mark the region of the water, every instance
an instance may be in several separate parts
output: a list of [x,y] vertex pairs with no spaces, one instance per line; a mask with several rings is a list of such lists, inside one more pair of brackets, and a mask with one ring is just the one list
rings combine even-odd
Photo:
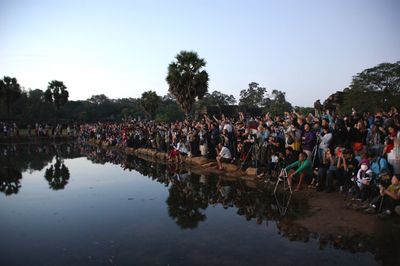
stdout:
[[0,160],[1,167],[0,208],[0,255],[2,265],[300,265],[380,265],[382,261],[376,260],[372,250],[349,250],[353,243],[336,246],[296,226],[292,221],[306,208],[306,202],[288,198],[284,194],[278,195],[279,209],[275,197],[268,191],[249,188],[245,184],[221,179],[215,176],[200,176],[181,169],[177,172],[175,168],[142,160],[135,157],[75,144],[51,145],[33,145],[2,145]]

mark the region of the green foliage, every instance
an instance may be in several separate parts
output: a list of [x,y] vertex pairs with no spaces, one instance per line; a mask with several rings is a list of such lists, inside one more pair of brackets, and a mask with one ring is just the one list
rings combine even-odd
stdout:
[[141,103],[141,104],[144,109],[149,115],[151,119],[153,119],[155,115],[155,113],[158,107],[161,100],[159,96],[153,91],[142,92]]
[[94,95],[90,97],[92,98],[87,99],[88,102],[92,104],[96,104],[96,105],[108,103],[110,102],[110,100],[106,95],[102,94],[98,95]]
[[168,73],[166,80],[169,85],[169,91],[176,99],[179,105],[187,116],[191,110],[196,98],[200,99],[204,96],[208,89],[208,74],[204,69],[206,63],[204,59],[198,57],[196,52],[181,51],[176,57],[176,61],[172,62],[168,67]]
[[203,98],[199,101],[199,106],[217,106],[232,105],[236,104],[236,100],[234,96],[232,95],[228,95],[218,91],[214,91],[210,94],[211,93],[206,93]]
[[329,109],[335,106],[338,106],[341,113],[350,113],[353,107],[358,112],[373,112],[387,110],[393,106],[399,106],[400,98],[400,61],[395,63],[383,63],[371,68],[366,69],[354,76],[350,87],[343,90],[343,92],[338,92],[329,96],[327,100],[324,103],[324,107]]
[[292,105],[288,102],[286,100],[285,96],[285,92],[284,92],[277,90],[273,90],[269,102],[268,100],[269,104],[265,110],[265,111],[269,112],[274,115],[281,115],[285,113],[283,112],[289,112],[293,110]]
[[285,96],[285,92],[277,90],[273,90],[269,96],[265,87],[260,87],[258,83],[254,82],[249,83],[249,88],[240,92],[240,98],[239,105],[244,106],[249,110],[257,108],[262,108],[265,113],[268,112],[274,115],[282,114],[287,111],[292,111],[292,105],[288,102],[286,100]]
[[378,91],[382,92],[386,92],[393,95],[396,95],[400,93],[400,61],[394,63],[383,63],[371,68],[366,69],[360,73],[353,77],[351,88],[358,89],[364,91],[374,92]]
[[13,78],[6,76],[1,80],[0,81],[0,102],[4,102],[6,104],[7,108],[7,117],[10,118],[10,108],[13,103],[21,96],[21,89],[19,83],[18,83],[16,78]]
[[304,107],[296,106],[293,108],[297,111],[296,112],[303,115],[314,114],[314,108],[312,107]]
[[54,81],[49,82],[48,88],[45,92],[45,97],[46,101],[47,101],[54,104],[57,110],[57,111],[64,105],[68,102],[69,94],[67,90],[67,88],[62,81],[52,80]]
[[240,91],[240,95],[239,104],[250,108],[261,107],[265,107],[267,104],[267,96],[266,98],[267,91],[265,87],[260,87],[258,83],[254,82],[250,82],[248,86],[249,86],[248,89],[242,90]]
[[[11,110],[13,111],[14,117],[23,126],[29,123],[40,122],[57,123],[61,121],[90,122],[120,120],[127,117],[136,118],[144,118],[143,116],[150,108],[143,108],[143,99],[128,98],[116,99],[110,99],[104,95],[94,95],[89,99],[82,101],[69,101],[57,112],[54,104],[46,100],[46,93],[38,88],[34,90],[22,91],[21,95],[13,104]],[[157,109],[152,116],[159,120],[169,121],[182,120],[184,116],[174,98],[168,97],[162,97],[158,97]],[[0,109],[0,119],[6,118],[6,110]]]

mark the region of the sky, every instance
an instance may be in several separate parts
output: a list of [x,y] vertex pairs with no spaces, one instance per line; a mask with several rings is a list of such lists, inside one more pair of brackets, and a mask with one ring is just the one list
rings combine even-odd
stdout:
[[400,0],[318,0],[308,1],[292,0],[261,1],[249,0],[238,1],[228,0],[167,1],[73,0],[66,1],[40,0],[0,0],[0,76],[14,76],[25,89],[46,89],[50,80],[61,80],[68,88],[71,100],[83,100],[97,94],[104,94],[111,98],[140,97],[144,91],[152,90],[161,96],[168,93],[168,85],[165,80],[168,66],[181,50],[195,51],[207,61],[206,70],[209,75],[209,92],[216,90],[239,97],[240,90],[248,88],[250,82],[257,82],[270,92],[274,89],[286,92],[287,100],[298,106],[312,106],[316,99],[324,100],[329,95],[348,86],[353,76],[365,69],[384,62],[395,62],[400,60]]

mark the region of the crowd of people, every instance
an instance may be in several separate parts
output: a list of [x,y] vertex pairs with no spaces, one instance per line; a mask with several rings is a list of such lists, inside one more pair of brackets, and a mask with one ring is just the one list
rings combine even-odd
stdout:
[[[53,125],[46,123],[36,123],[32,124],[26,124],[26,135],[29,137],[41,137],[60,136],[64,135],[71,136],[76,136],[79,130],[78,124],[69,125],[71,124],[63,125],[60,123],[56,123]],[[20,134],[20,128],[16,122],[12,122],[0,121],[0,128],[2,132],[3,137],[19,137],[23,134]]]

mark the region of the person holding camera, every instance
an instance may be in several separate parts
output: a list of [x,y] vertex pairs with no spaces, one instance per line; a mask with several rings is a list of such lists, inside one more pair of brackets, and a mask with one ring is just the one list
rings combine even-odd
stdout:
[[342,149],[343,148],[338,148],[336,153],[337,157],[337,171],[336,169],[337,184],[341,192],[344,191],[345,186],[347,189],[350,185],[350,183],[351,177],[355,175],[358,171],[357,167],[358,165],[358,161],[354,158],[354,154],[351,151]]
[[364,161],[362,161],[360,167],[359,171],[358,171],[356,179],[356,183],[359,189],[359,193],[358,198],[360,198],[364,203],[371,195],[373,190],[373,186],[372,181],[373,173],[369,166],[368,162]]
[[396,206],[400,205],[400,184],[399,175],[393,175],[391,179],[390,185],[383,179],[379,185],[379,189],[380,195],[372,201],[370,207],[364,211],[369,214],[374,214],[380,212],[379,217],[382,218],[386,218],[392,215],[396,207]]
[[326,124],[322,127],[322,131],[320,135],[320,141],[318,149],[318,158],[319,162],[323,162],[323,159],[325,150],[330,148],[331,143],[333,139],[333,136],[331,132],[330,133],[329,128]]

